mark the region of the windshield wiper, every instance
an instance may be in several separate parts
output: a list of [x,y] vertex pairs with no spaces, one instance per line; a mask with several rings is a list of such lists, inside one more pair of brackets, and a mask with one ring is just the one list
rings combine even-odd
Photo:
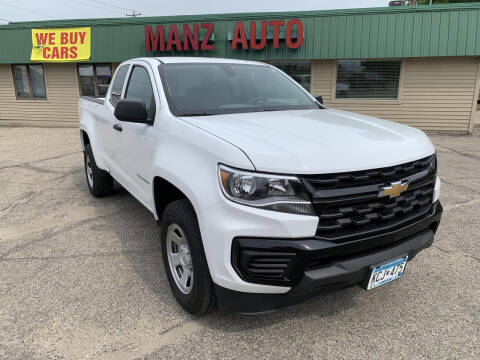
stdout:
[[209,113],[184,113],[176,115],[179,117],[185,117],[202,116],[208,116],[215,115],[217,114]]

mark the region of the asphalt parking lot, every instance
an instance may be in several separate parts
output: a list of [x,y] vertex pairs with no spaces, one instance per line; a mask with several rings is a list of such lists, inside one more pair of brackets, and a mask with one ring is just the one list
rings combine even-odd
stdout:
[[150,213],[121,187],[112,197],[97,199],[90,196],[84,177],[78,130],[0,127],[0,359],[61,359],[270,358],[387,359],[439,358],[479,359],[480,352],[480,136],[433,135],[439,158],[444,210],[443,220],[433,246],[419,254],[407,267],[404,278],[370,292],[355,287],[317,298],[294,308],[254,317],[216,311],[202,318],[189,316],[175,303],[164,273],[158,242],[159,230]]

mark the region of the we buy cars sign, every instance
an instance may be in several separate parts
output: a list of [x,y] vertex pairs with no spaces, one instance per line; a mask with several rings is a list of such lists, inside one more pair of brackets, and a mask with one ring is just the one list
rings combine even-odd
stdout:
[[81,27],[79,28],[38,29],[32,29],[32,44],[31,61],[52,62],[66,62],[87,61],[90,59],[91,45],[91,27]]

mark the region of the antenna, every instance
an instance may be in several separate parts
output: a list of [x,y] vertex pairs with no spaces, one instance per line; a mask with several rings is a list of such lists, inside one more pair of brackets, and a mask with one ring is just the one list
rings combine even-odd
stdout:
[[130,17],[134,18],[143,14],[139,13],[138,13],[133,9],[131,14],[127,13],[126,16],[129,17]]

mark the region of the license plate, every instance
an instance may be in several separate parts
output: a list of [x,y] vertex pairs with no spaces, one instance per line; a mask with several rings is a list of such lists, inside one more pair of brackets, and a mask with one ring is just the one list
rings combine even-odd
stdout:
[[390,282],[399,278],[403,275],[406,265],[409,256],[406,256],[401,258],[379,266],[372,269],[369,281],[367,287],[367,291]]

